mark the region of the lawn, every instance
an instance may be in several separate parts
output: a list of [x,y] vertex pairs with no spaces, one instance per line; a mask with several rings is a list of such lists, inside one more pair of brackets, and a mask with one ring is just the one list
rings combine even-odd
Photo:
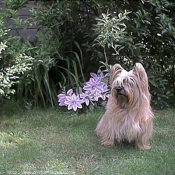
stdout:
[[95,135],[94,130],[100,117],[104,112],[104,108],[98,108],[93,111],[82,114],[78,114],[57,109],[35,109],[27,111],[20,109],[20,107],[10,107],[6,106],[1,110],[0,119],[0,174],[46,174],[50,175],[54,174],[99,175],[175,175],[175,110],[173,109],[159,111],[155,111],[154,130],[154,137],[152,141],[152,149],[149,151],[140,151],[129,145],[121,145],[117,147],[110,148],[106,148],[100,145],[99,138]]

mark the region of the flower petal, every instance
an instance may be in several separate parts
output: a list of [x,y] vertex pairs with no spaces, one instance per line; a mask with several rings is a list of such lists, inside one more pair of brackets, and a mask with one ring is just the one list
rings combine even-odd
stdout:
[[77,105],[75,104],[73,104],[73,110],[76,111],[77,109]]
[[68,110],[71,110],[73,108],[72,104],[69,104],[68,106]]
[[70,97],[73,93],[73,90],[71,89],[70,88],[67,92],[67,93]]

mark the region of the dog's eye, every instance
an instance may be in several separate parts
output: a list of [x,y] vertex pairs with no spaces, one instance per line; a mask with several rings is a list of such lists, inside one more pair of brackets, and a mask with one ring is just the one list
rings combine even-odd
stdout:
[[127,81],[127,79],[123,79],[123,83],[126,83]]
[[129,84],[130,84],[131,87],[135,85],[135,81],[132,79],[131,79]]
[[130,87],[134,86],[134,82],[132,78],[128,79],[124,79],[123,82],[124,85]]
[[124,79],[123,82],[123,84],[128,85],[129,85],[129,83],[128,79]]

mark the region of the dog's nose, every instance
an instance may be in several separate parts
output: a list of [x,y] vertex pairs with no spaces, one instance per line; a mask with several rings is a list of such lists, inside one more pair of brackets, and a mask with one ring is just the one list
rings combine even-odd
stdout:
[[122,89],[121,87],[117,87],[116,89],[117,93],[120,93]]

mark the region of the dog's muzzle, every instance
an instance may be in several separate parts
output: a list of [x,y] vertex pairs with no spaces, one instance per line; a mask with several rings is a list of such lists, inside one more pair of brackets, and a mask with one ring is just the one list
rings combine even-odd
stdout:
[[116,90],[117,94],[120,95],[124,95],[124,89],[121,87],[117,87]]

